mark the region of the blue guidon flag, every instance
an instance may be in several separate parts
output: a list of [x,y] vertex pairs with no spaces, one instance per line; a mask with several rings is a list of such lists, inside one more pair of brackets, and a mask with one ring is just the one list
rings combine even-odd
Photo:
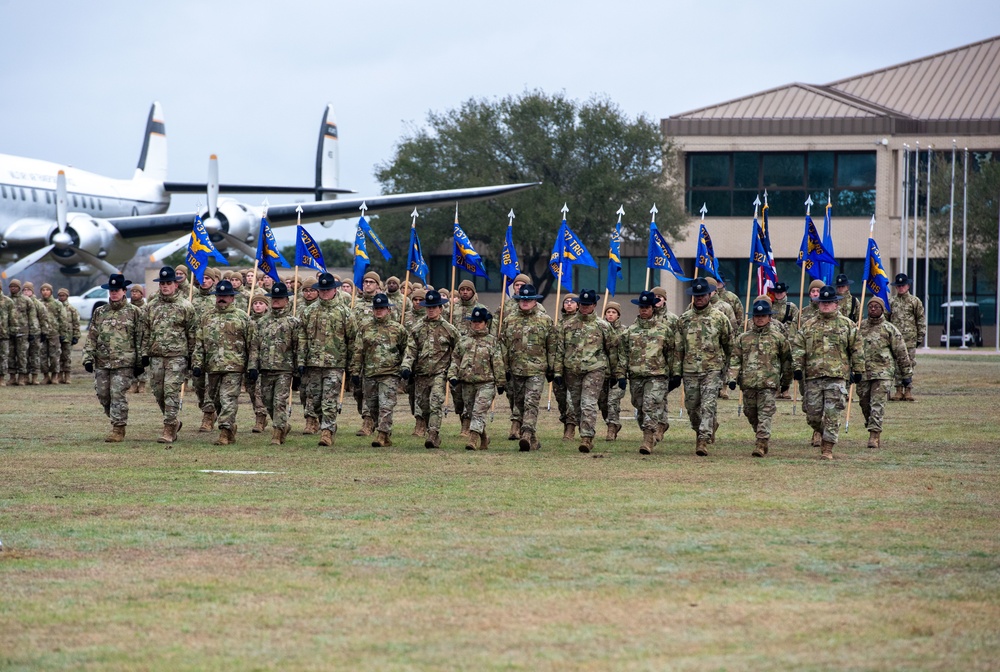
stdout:
[[805,229],[798,257],[797,264],[805,269],[813,279],[823,280],[822,264],[836,264],[836,261],[825,248],[811,217],[807,214],[805,222]]
[[279,263],[282,267],[290,268],[290,265],[277,248],[276,240],[267,222],[266,217],[262,217],[258,239],[258,245],[256,253],[256,260],[258,264],[258,269],[278,282],[282,281],[274,264]]
[[190,268],[194,277],[200,285],[203,281],[204,273],[207,267],[208,257],[210,256],[220,263],[228,265],[227,259],[214,246],[202,222],[201,217],[196,215],[185,260],[186,265]]
[[362,285],[363,277],[370,266],[370,262],[368,254],[365,233],[361,225],[364,220],[363,216],[357,225],[354,252],[354,262],[353,266],[354,276],[354,286],[359,289]]
[[714,253],[714,249],[711,238],[703,222],[700,227],[699,240],[697,248],[696,267],[704,270],[717,280],[721,279],[719,275],[718,266],[718,262]]
[[579,264],[596,268],[598,265],[579,237],[571,230],[564,217],[561,223],[550,259],[550,268],[554,276],[561,281],[562,286],[568,291],[572,291],[572,266]]
[[519,264],[512,236],[512,218],[509,222],[506,233],[504,246],[501,253],[501,260],[500,269],[502,274],[510,280],[513,281],[520,272]]
[[886,314],[890,313],[889,292],[889,278],[883,267],[878,246],[874,238],[869,238],[867,255],[863,280],[870,294],[881,299],[885,307]]
[[608,260],[608,269],[607,274],[606,289],[611,296],[615,296],[616,290],[617,280],[622,279],[621,266],[622,268],[620,248],[622,239],[621,230],[621,222],[618,221],[610,239]]
[[488,278],[482,257],[476,252],[466,234],[459,225],[456,214],[456,220],[454,224],[454,245],[453,266],[454,266],[475,276]]
[[297,225],[296,250],[296,265],[310,268],[323,273],[327,272],[323,255],[317,242],[313,239],[302,225]]
[[408,256],[408,270],[426,283],[429,272],[429,268],[423,257],[419,239],[415,227],[411,227],[410,245]]
[[659,230],[655,222],[651,222],[647,258],[647,268],[651,268],[669,270],[679,281],[689,281],[693,279],[685,276],[671,248]]

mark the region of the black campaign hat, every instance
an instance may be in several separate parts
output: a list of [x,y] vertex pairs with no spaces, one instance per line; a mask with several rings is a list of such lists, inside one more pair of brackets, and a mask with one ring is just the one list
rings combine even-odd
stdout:
[[823,303],[826,302],[836,302],[842,299],[841,295],[837,294],[835,288],[828,285],[826,285],[820,289],[820,293],[817,302]]
[[153,280],[153,282],[160,283],[164,283],[177,282],[176,272],[174,268],[170,266],[165,266],[160,269],[157,278]]
[[846,274],[840,274],[836,276],[834,284],[837,288],[838,287],[848,286],[854,283],[851,281]]
[[475,307],[470,315],[463,319],[473,322],[485,322],[490,320],[492,317],[487,308],[479,306],[481,307]]
[[443,306],[448,304],[448,300],[443,298],[438,290],[430,290],[426,292],[423,302],[423,307],[436,307]]
[[633,298],[630,302],[641,307],[655,307],[658,301],[658,297],[651,291],[644,291],[640,293],[638,300]]
[[589,289],[582,289],[578,298],[578,303],[581,305],[596,305],[597,301],[597,295],[595,290]]
[[772,315],[772,307],[769,301],[760,300],[753,303],[752,314],[753,317],[762,316],[768,316]]
[[537,294],[536,288],[532,284],[526,283],[520,287],[518,293],[513,297],[517,300],[539,300],[543,297]]
[[910,284],[910,281],[908,277],[905,273],[900,273],[895,276],[895,281],[892,285],[897,287]]
[[687,294],[693,296],[706,296],[710,294],[714,291],[710,286],[707,280],[703,278],[698,278],[693,280],[690,287],[686,291]]
[[286,284],[282,282],[278,282],[272,286],[270,296],[271,299],[285,299],[289,298],[289,293]]
[[222,280],[215,286],[215,290],[209,293],[219,296],[235,296],[237,292],[229,280]]
[[787,293],[788,289],[787,283],[783,282],[779,282],[774,285],[773,291],[776,293]]
[[339,286],[332,274],[328,273],[323,273],[319,276],[318,281],[311,286],[312,289],[321,290],[326,290],[335,289]]
[[378,293],[373,297],[372,301],[372,305],[373,309],[381,309],[383,308],[388,309],[392,306],[387,295],[383,293]]
[[123,290],[133,282],[126,280],[122,274],[110,274],[108,283],[101,285],[102,289],[107,289],[112,291],[117,290]]

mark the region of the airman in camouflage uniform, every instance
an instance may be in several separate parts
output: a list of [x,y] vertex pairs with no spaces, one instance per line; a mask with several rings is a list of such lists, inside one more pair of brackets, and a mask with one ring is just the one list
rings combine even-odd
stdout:
[[[471,316],[473,310],[478,307],[485,308],[485,305],[479,302],[474,283],[466,279],[461,282],[457,290],[457,298],[452,301],[452,314],[449,320],[462,336],[467,335],[470,331],[470,321],[466,319]],[[453,385],[451,389],[456,416],[461,419],[461,425],[460,436],[468,437],[470,432],[471,410],[466,408],[464,402],[464,396],[461,389],[461,381],[457,387]]]
[[393,413],[396,403],[402,359],[407,347],[407,331],[400,323],[399,317],[391,314],[391,305],[384,292],[375,295],[372,302],[373,316],[358,333],[353,346],[351,370],[353,385],[365,385],[365,398],[371,402],[364,410],[372,415],[366,417],[374,426],[377,432],[376,438],[372,442],[372,447],[387,447],[392,445],[391,438],[393,422]]
[[[214,293],[216,300],[215,310],[205,316],[199,328],[193,360],[193,373],[197,379],[203,372],[207,374],[206,397],[215,407],[220,434],[214,445],[228,445],[236,443],[238,403],[243,375],[248,369],[248,361],[255,334],[255,325],[245,313],[234,306],[236,291],[229,281],[223,280],[217,283]],[[252,370],[250,374],[250,382],[256,382],[258,371]]]
[[[129,292],[130,299],[130,303],[139,310],[141,314],[144,314],[148,303],[145,297],[145,290],[143,286],[139,284],[133,284]],[[148,370],[140,376],[137,376],[134,380],[130,391],[134,393],[145,393],[148,376]]]
[[174,268],[177,281],[177,293],[181,296],[186,297],[191,290],[191,286],[188,281],[188,276],[189,268],[184,264],[180,264]]
[[29,385],[29,348],[41,334],[37,305],[33,300],[23,294],[21,281],[15,278],[9,281],[8,285],[12,302],[12,308],[10,322],[10,340],[9,363],[10,378],[9,385]]
[[837,274],[834,284],[837,294],[841,296],[838,306],[840,313],[852,322],[858,324],[861,318],[861,311],[862,309],[860,301],[851,294],[850,287],[853,283],[846,274]]
[[[777,324],[783,327],[785,335],[789,338],[789,342],[797,330],[799,310],[795,304],[788,300],[787,294],[788,288],[787,283],[779,282],[774,285],[774,300],[772,304],[772,324]],[[788,383],[783,382],[777,399],[791,399],[790,389],[791,371],[788,375]]]
[[[597,296],[595,290],[585,289],[580,292],[578,316],[561,324],[557,334],[555,371],[556,380],[563,379],[567,392],[567,401],[579,423],[581,439],[579,446],[580,452],[589,453],[593,447],[598,409],[598,399],[605,384],[606,371],[618,371],[618,345],[617,336],[611,326],[596,315]],[[623,388],[625,380],[623,376],[620,381]]]
[[796,331],[801,328],[811,319],[815,317],[819,314],[817,301],[819,297],[820,291],[825,285],[824,281],[816,279],[811,282],[808,289],[809,303],[800,310],[798,325]]
[[[206,268],[203,275],[203,279],[199,286],[195,288],[191,302],[195,310],[199,330],[204,322],[215,310],[215,297],[212,291],[221,275],[217,268]],[[206,396],[207,384],[207,372],[203,371],[196,375],[192,370],[192,385],[195,391],[199,407],[203,413],[202,422],[198,432],[212,432],[217,417],[216,407],[210,398]]]
[[293,315],[289,300],[289,291],[285,283],[275,283],[270,294],[270,310],[257,320],[256,332],[249,363],[250,369],[259,371],[259,390],[265,409],[273,423],[271,445],[282,445],[285,441],[290,428],[288,419],[290,390],[301,386],[301,379],[298,373],[299,336],[301,327],[301,320]]
[[[598,401],[598,406],[607,425],[606,441],[615,441],[621,428],[620,412],[621,400],[626,391],[617,385],[618,373],[610,369],[606,373],[605,384],[602,388]],[[617,338],[620,339],[626,328],[621,319],[621,307],[619,303],[611,301],[604,308],[604,319],[612,328]]]
[[557,349],[556,340],[557,336],[553,321],[541,308],[537,301],[542,298],[531,284],[524,284],[517,295],[518,309],[505,318],[501,331],[500,346],[512,393],[511,433],[519,438],[519,449],[523,452],[541,448],[536,433],[537,418],[545,381],[553,382]]
[[[509,296],[504,297],[493,313],[494,316],[501,316],[504,322],[507,317],[516,313],[519,308],[517,297],[521,287],[527,284],[531,284],[530,277],[522,273],[516,276],[509,286]],[[491,324],[490,328],[492,333],[499,338],[500,319],[494,319]],[[536,304],[544,314],[545,308],[540,303]],[[510,396],[510,390],[508,389],[508,399]]]
[[44,349],[47,353],[49,340],[53,335],[58,333],[58,325],[53,323],[52,317],[34,291],[34,286],[32,282],[25,282],[21,294],[33,302],[39,323],[40,332],[37,338],[30,342],[28,349],[29,385],[39,385],[38,376],[42,371],[42,354]]
[[[426,293],[424,289],[420,288],[416,288],[411,290],[409,298],[411,302],[412,310],[408,315],[409,319],[406,325],[408,333],[413,331],[422,321],[426,313],[423,303]],[[412,375],[409,379],[401,379],[405,386],[405,390],[407,394],[411,415],[416,416],[415,395],[415,380]],[[415,422],[415,426],[411,436],[420,437],[426,436],[426,426],[422,430],[419,426],[419,422]]]
[[[363,276],[362,285],[362,292],[356,297],[348,334],[348,363],[353,359],[354,343],[358,335],[374,317],[372,305],[375,295],[381,291],[382,282],[379,275],[373,271],[369,271]],[[352,393],[357,404],[358,412],[363,418],[362,427],[356,432],[356,436],[370,436],[374,431],[374,416],[372,406],[375,400],[368,399],[364,394],[365,390],[363,376],[360,385],[353,385],[353,375],[351,375]]]
[[680,368],[679,373],[683,379],[685,397],[684,402],[693,429],[696,433],[696,455],[708,456],[707,445],[713,443],[718,425],[716,414],[719,389],[724,384],[734,336],[731,323],[724,313],[716,309],[711,302],[712,291],[706,278],[696,278],[687,291],[692,297],[692,307],[685,311],[678,320],[675,347]]
[[776,408],[777,393],[791,368],[791,354],[789,342],[784,332],[772,319],[772,305],[758,296],[752,307],[752,327],[735,339],[729,362],[728,385],[732,391],[739,384],[743,393],[743,412],[754,430],[756,439],[752,457],[763,458],[768,452],[772,421]]
[[149,301],[143,314],[144,326],[144,337],[141,352],[143,367],[149,367],[149,379],[152,393],[163,416],[163,431],[157,442],[169,445],[175,442],[182,423],[179,418],[181,403],[181,392],[196,344],[198,322],[194,307],[180,294],[175,270],[167,265],[160,269],[155,281],[159,286],[155,301]]
[[243,275],[238,271],[231,271],[223,275],[223,279],[228,279],[237,293],[234,299],[234,304],[238,310],[246,312],[250,304],[251,294],[251,288],[243,282]]
[[631,400],[638,414],[637,419],[643,435],[640,454],[650,455],[659,435],[661,438],[669,425],[666,414],[665,400],[669,392],[679,386],[681,380],[675,374],[675,331],[673,326],[655,318],[654,313],[657,297],[652,291],[645,291],[631,302],[639,306],[639,317],[622,334],[619,346],[618,379],[615,385],[622,387],[627,376],[631,385]]
[[68,302],[69,292],[68,288],[60,288],[57,293],[57,298],[63,305],[66,311],[69,328],[69,340],[61,343],[60,362],[60,374],[59,383],[64,384],[70,384],[71,369],[72,347],[78,343],[81,337],[80,318],[79,311]]
[[[320,433],[319,422],[319,416],[317,416],[311,394],[314,386],[310,378],[313,370],[309,369],[305,371],[301,378],[299,386],[299,399],[302,406],[305,423],[303,434],[309,435]],[[296,307],[296,316],[303,320],[310,307],[319,301],[318,290],[314,288],[313,284],[304,284],[301,289],[301,299]],[[335,285],[334,301],[339,304],[344,293],[336,290],[340,288]],[[350,311],[349,296],[346,311]],[[322,273],[317,275],[317,282]]]
[[840,314],[837,304],[839,296],[833,287],[825,286],[820,290],[818,300],[818,315],[804,324],[794,337],[792,355],[795,380],[804,380],[803,409],[809,424],[814,430],[812,445],[820,444],[822,458],[833,460],[833,448],[837,442],[841,412],[846,408],[848,376],[854,384],[860,382],[865,369],[863,341],[856,326]]
[[2,292],[2,283],[0,283],[0,387],[6,386],[7,382],[6,378],[8,371],[8,363],[11,334],[11,315],[13,311],[13,303],[11,299]]
[[861,324],[860,331],[864,346],[865,372],[862,381],[857,385],[860,404],[866,420],[866,427],[869,432],[868,448],[879,449],[885,405],[888,399],[890,383],[897,369],[904,384],[909,384],[912,370],[905,341],[897,328],[885,319],[885,305],[880,297],[871,297],[868,301],[868,317]]
[[408,327],[411,320],[412,306],[410,301],[400,289],[400,281],[398,277],[394,276],[390,276],[386,281],[386,294],[389,300],[391,307],[390,314],[397,323],[401,323]]
[[87,372],[95,374],[95,391],[106,415],[111,419],[112,431],[104,440],[110,443],[124,441],[129,409],[127,394],[134,378],[143,372],[140,355],[143,339],[142,315],[138,309],[128,303],[125,298],[125,289],[130,283],[120,274],[112,274],[102,288],[109,290],[109,303],[95,309],[84,348],[82,361]]
[[[255,416],[255,424],[251,431],[253,433],[261,433],[265,431],[268,421],[268,410],[264,401],[259,370],[257,380],[251,381],[249,375],[249,370],[256,367],[248,366],[248,373],[244,377],[243,385],[250,397]],[[270,311],[271,297],[259,288],[246,300],[250,308],[249,318],[259,329],[259,323]],[[239,294],[233,304],[238,306]],[[274,287],[281,283],[275,283],[272,287],[272,292]]]
[[46,341],[41,344],[42,372],[45,376],[44,384],[57,384],[61,372],[60,363],[63,343],[68,343],[72,337],[72,329],[67,312],[63,303],[53,296],[53,288],[51,284],[45,282],[40,288],[41,297],[40,302],[43,308],[48,314],[50,323],[55,333],[49,333]]
[[436,289],[426,292],[423,304],[426,312],[424,317],[409,334],[406,351],[401,364],[401,376],[407,381],[413,374],[416,415],[416,432],[426,431],[425,449],[440,448],[440,430],[448,369],[453,352],[459,340],[459,331],[442,317],[442,307],[448,304]]
[[488,323],[492,317],[485,307],[473,308],[472,314],[465,318],[471,325],[467,334],[461,337],[453,355],[448,376],[453,388],[460,382],[465,407],[470,412],[470,425],[469,438],[465,446],[467,450],[486,450],[489,446],[489,439],[486,431],[485,420],[497,392],[503,394],[506,383],[506,370],[497,340],[489,332]]
[[718,282],[717,294],[719,298],[730,306],[733,312],[737,327],[733,334],[738,333],[742,331],[745,319],[743,303],[735,293],[726,288],[726,278],[720,274],[720,279]]
[[337,289],[333,274],[323,273],[313,287],[319,291],[319,301],[308,308],[303,314],[299,337],[297,360],[300,376],[312,386],[307,396],[312,400],[312,415],[305,418],[308,424],[311,416],[318,419],[318,427],[321,435],[319,446],[333,446],[336,435],[340,392],[348,361],[348,333],[350,329],[350,313],[341,302],[336,300]]
[[[575,410],[568,402],[567,392],[565,382],[561,377],[553,381],[552,392],[556,398],[559,415],[559,421],[564,425],[564,433],[562,439],[566,441],[572,441],[575,437],[576,428],[578,424],[578,418],[575,414]],[[574,293],[569,293],[562,298],[561,314],[559,323],[553,326],[557,331],[567,322],[577,318],[579,308],[578,295]]]
[[[894,284],[897,290],[895,294],[890,297],[890,310],[888,319],[901,333],[907,346],[911,369],[915,370],[916,361],[915,357],[916,349],[923,343],[926,333],[926,321],[924,307],[921,301],[910,293],[910,281],[905,273],[901,273],[896,276]],[[903,377],[898,370],[895,377],[896,393],[892,399],[896,400],[915,401],[912,395],[912,370],[908,386],[902,381]]]

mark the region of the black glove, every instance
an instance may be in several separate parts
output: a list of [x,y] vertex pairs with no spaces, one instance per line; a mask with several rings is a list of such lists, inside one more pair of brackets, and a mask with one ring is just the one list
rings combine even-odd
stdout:
[[361,384],[361,380],[360,376],[354,375],[352,375],[350,379],[351,380],[351,384],[356,388]]
[[300,377],[304,375],[306,366],[299,366],[298,368],[298,372]]
[[249,380],[253,383],[257,381],[259,377],[259,369],[250,369],[248,372],[248,376]]
[[553,381],[555,385],[563,385],[563,378],[564,377],[556,375],[558,376],[554,376]]
[[47,334],[43,333],[41,333],[40,336],[42,341],[47,341],[48,339]]
[[193,376],[197,377],[201,377],[202,375],[202,369],[199,367],[194,367],[193,366],[192,371]]
[[512,378],[512,373],[508,370],[509,371],[505,371],[505,380],[509,382]]
[[621,390],[625,390],[627,382],[626,378],[622,377],[617,380],[617,384],[619,389]]
[[192,365],[192,358],[193,357],[190,356],[186,357],[186,364],[187,370],[191,371]]
[[137,365],[133,367],[133,371],[134,377],[138,377],[142,375],[144,372],[145,368],[139,365]]
[[71,345],[75,345],[77,344],[79,339],[75,337],[74,336],[71,340]]
[[547,382],[553,382],[554,378],[554,373],[552,369],[547,369],[545,373],[545,378]]
[[504,395],[505,393],[505,387],[501,386],[499,386],[498,385],[497,390],[498,395]]
[[731,390],[735,390],[737,386],[737,384],[735,380],[730,380],[728,383],[728,388]]
[[35,338],[33,335],[29,334],[27,338],[27,339],[29,343],[34,342]]
[[668,393],[681,386],[682,380],[682,376],[674,376],[669,379],[668,385]]
[[299,391],[301,386],[301,377],[295,376],[292,380],[292,391]]
[[144,367],[148,367],[150,364],[150,357],[148,356],[142,356],[141,361],[141,365]]
[[911,387],[912,383],[912,378],[906,377],[908,378],[903,378],[902,377],[901,382],[904,387]]
[[454,388],[459,385],[459,380],[456,378],[452,378],[448,380],[452,388]]
[[85,362],[84,365],[85,370],[89,373],[93,373],[94,371],[94,366],[92,362]]
[[802,381],[803,379],[803,372],[800,370],[795,370],[793,373],[793,379],[797,381]]
[[786,386],[781,386],[780,391],[783,395],[785,393],[789,390],[789,386],[785,385]]
[[58,341],[59,339],[59,343],[64,343],[66,342],[66,338],[63,336],[59,336]]
[[861,383],[863,378],[863,374],[859,373],[854,373],[851,375],[851,379],[852,383],[856,384],[860,384]]
[[400,377],[404,380],[409,380],[412,374],[411,370],[408,368],[403,368],[400,372]]

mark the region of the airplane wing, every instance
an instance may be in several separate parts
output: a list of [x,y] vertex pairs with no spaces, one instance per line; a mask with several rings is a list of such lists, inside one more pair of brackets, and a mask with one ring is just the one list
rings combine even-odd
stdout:
[[[302,208],[301,222],[305,224],[355,216],[360,216],[360,206],[365,202],[369,213],[377,213],[490,199],[539,186],[540,182],[434,191],[330,201],[312,202],[269,206],[267,212],[269,222],[276,227],[291,225],[297,222],[297,208]],[[118,229],[123,238],[134,238],[175,235],[190,231],[196,212],[113,218],[107,220]]]
[[[301,193],[312,194],[318,190],[326,193],[349,194],[357,193],[353,190],[327,187],[308,187],[260,185],[219,184],[219,193],[287,194],[297,194]],[[163,183],[164,191],[169,193],[188,194],[205,194],[209,185],[205,183],[181,182],[172,182],[168,181]]]

